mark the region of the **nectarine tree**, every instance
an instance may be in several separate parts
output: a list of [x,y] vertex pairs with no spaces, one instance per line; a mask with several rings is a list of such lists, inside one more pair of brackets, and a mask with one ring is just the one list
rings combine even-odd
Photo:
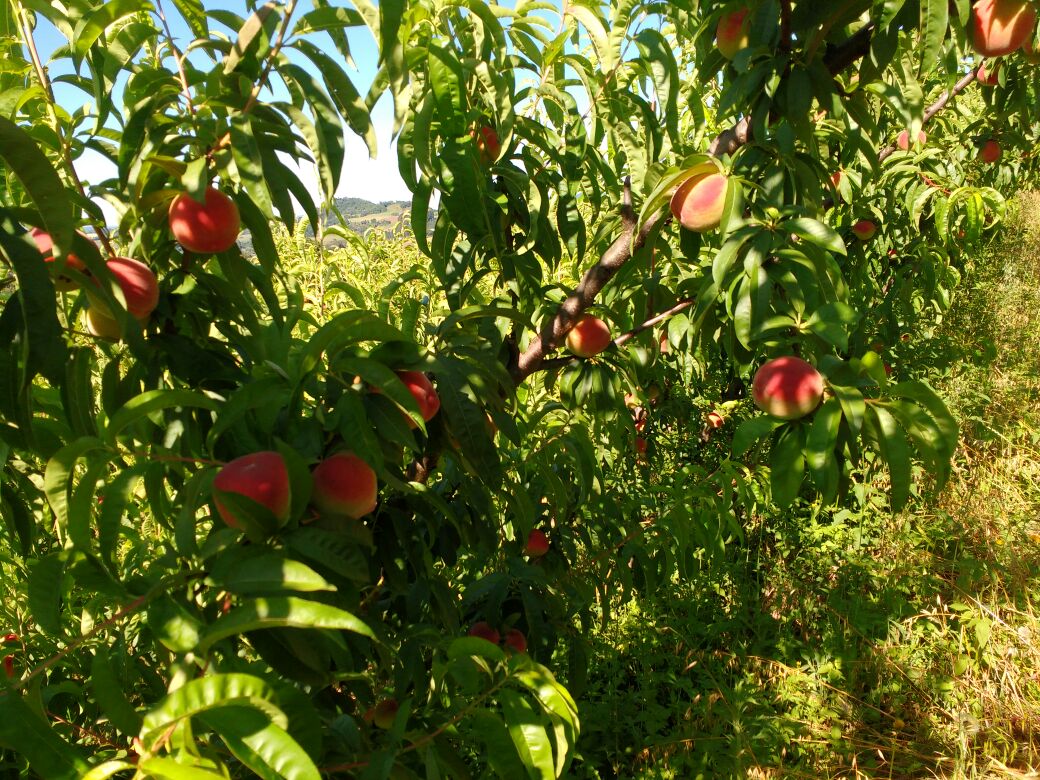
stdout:
[[[236,3],[0,2],[0,485],[0,559],[11,562],[23,646],[11,679],[0,679],[0,765],[22,775],[340,777],[617,777],[583,749],[577,693],[586,692],[590,628],[612,621],[615,607],[691,572],[748,562],[747,531],[769,508],[846,520],[864,498],[895,511],[942,489],[957,442],[958,425],[929,381],[939,374],[913,346],[941,323],[978,248],[1001,221],[1007,195],[1038,178],[1034,4],[1021,0],[819,3],[729,1],[512,3],[420,0]],[[373,154],[393,154],[411,204],[395,235],[352,233],[334,216],[355,139]],[[982,58],[999,57],[1001,80],[983,91],[977,86]]]

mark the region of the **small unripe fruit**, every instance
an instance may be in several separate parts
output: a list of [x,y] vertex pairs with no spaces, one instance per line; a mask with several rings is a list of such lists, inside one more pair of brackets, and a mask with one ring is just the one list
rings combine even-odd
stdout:
[[381,729],[387,730],[391,729],[393,725],[399,710],[399,704],[394,698],[380,700],[374,707],[367,710],[362,717],[366,723],[372,723],[377,727]]
[[238,207],[232,199],[215,188],[206,188],[204,196],[205,202],[201,204],[185,192],[176,196],[169,207],[168,220],[172,236],[184,249],[200,254],[213,254],[228,250],[236,243],[241,227]]
[[[909,134],[909,130],[902,130],[897,137],[897,146],[900,150],[905,151],[909,150],[910,146]],[[927,134],[922,130],[918,132],[917,141],[919,145],[924,146],[927,139]]]
[[9,633],[0,638],[0,643],[6,644],[10,644],[12,643],[16,644],[20,642],[20,639],[18,635],[13,633]]
[[749,31],[750,27],[749,8],[738,8],[723,14],[719,20],[716,32],[716,44],[719,51],[725,58],[732,60],[737,53],[749,45]]
[[[273,451],[261,451],[232,460],[221,468],[213,482],[213,488],[217,491],[239,494],[269,509],[281,525],[287,522],[290,510],[290,484],[288,470],[281,454]],[[243,527],[232,510],[221,502],[220,498],[215,496],[216,508],[222,519],[232,528],[239,529]]]
[[499,158],[501,151],[501,144],[496,130],[489,126],[484,125],[477,129],[471,130],[470,135],[474,139],[480,160],[483,164],[488,165],[492,164]]
[[610,329],[604,321],[589,315],[581,317],[567,334],[566,343],[568,348],[574,355],[584,358],[591,357],[605,350],[612,341]]
[[876,226],[872,221],[863,219],[856,222],[852,227],[852,231],[855,236],[862,241],[870,240],[876,234]]
[[[52,275],[54,287],[58,291],[67,292],[78,288],[79,284],[70,277],[55,272],[55,259],[53,255],[53,241],[49,233],[39,228],[33,228],[30,232],[31,237],[42,255]],[[88,272],[82,260],[75,255],[70,253],[66,258],[66,267],[81,272]],[[91,240],[82,233],[77,233],[87,240]]]
[[1036,10],[1028,0],[978,0],[972,9],[969,31],[970,42],[977,52],[987,57],[994,57],[1006,55],[1022,47],[1033,33],[1036,26]]
[[990,139],[985,142],[981,148],[979,154],[979,159],[988,164],[992,164],[999,160],[1002,155],[1002,149],[1000,145],[996,140]]
[[[108,269],[115,278],[123,294],[127,312],[140,321],[146,320],[157,306],[159,294],[158,281],[153,271],[144,263],[130,258],[120,257],[112,257],[106,263]],[[110,318],[112,314],[107,304],[88,289],[87,293],[91,307]]]
[[520,631],[516,629],[511,629],[506,632],[503,642],[506,646],[519,653],[525,653],[527,650],[527,641],[525,635]]
[[529,557],[536,558],[544,556],[549,551],[549,542],[545,533],[539,529],[533,529],[528,536],[524,551]]
[[728,178],[720,173],[694,175],[679,185],[670,201],[670,211],[685,229],[697,232],[705,232],[718,228],[724,211],[728,185]]
[[793,420],[803,417],[813,411],[820,404],[824,389],[823,377],[812,365],[798,357],[787,356],[770,360],[759,368],[754,377],[752,385],[752,397],[758,407],[772,416],[784,420]]
[[[424,421],[428,422],[438,413],[440,406],[439,397],[430,379],[421,371],[396,371],[399,379],[404,383],[415,399],[419,407],[420,413]],[[409,427],[414,428],[419,426],[408,416]]]
[[358,519],[372,512],[377,505],[378,484],[375,472],[366,462],[353,453],[343,452],[331,455],[316,466],[312,473],[314,484],[312,499],[315,506],[324,514],[343,516]]
[[499,632],[493,628],[485,621],[480,621],[474,623],[468,633],[469,636],[483,639],[497,646],[500,640]]

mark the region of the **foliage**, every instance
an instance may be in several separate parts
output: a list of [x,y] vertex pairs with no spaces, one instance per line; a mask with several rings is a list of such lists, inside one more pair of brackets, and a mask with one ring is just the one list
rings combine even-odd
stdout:
[[[6,275],[0,326],[0,510],[8,544],[2,559],[9,623],[22,649],[0,695],[0,744],[11,767],[50,777],[138,772],[155,776],[560,777],[582,765],[578,695],[587,690],[593,626],[610,626],[613,608],[685,580],[725,588],[735,558],[784,540],[762,518],[783,520],[791,537],[834,526],[854,538],[870,514],[943,487],[959,429],[904,337],[941,325],[971,253],[1002,221],[1005,196],[1034,173],[1036,73],[1018,54],[1004,60],[999,84],[979,99],[964,34],[969,2],[752,3],[748,46],[727,62],[712,44],[723,3],[564,3],[401,0],[264,4],[242,16],[187,0],[172,3],[0,0],[0,172],[0,255]],[[348,132],[377,149],[370,112],[384,94],[392,100],[401,175],[412,192],[410,242],[326,226],[323,213],[339,186]],[[192,255],[172,241],[164,213],[178,192],[199,196],[213,181],[234,197],[256,254]],[[754,413],[745,388],[763,358],[795,353],[811,360],[827,378],[827,399],[813,415],[787,423]],[[291,484],[290,520],[279,529],[269,508],[225,492],[246,532],[224,525],[214,511],[213,476],[226,461],[267,449],[283,455]],[[380,508],[359,523],[320,514],[309,506],[311,465],[348,447],[378,472]],[[679,229],[667,215],[671,192],[693,172],[725,170],[730,182],[720,229],[700,234]],[[145,261],[161,280],[159,308],[138,323],[102,259],[118,253]],[[588,361],[555,356],[574,320],[591,311],[624,335]],[[58,270],[91,293],[58,294],[26,229],[31,225],[52,234]],[[427,421],[395,371],[426,371],[435,381],[442,411]],[[96,299],[112,311],[123,340],[113,344],[85,333],[79,317]],[[519,653],[465,634],[475,621],[525,633],[528,651]],[[88,148],[110,159],[118,175],[97,184],[80,181],[74,164]],[[926,149],[895,153],[886,140],[937,115]],[[361,85],[348,68],[364,35],[377,53],[373,83]],[[47,22],[68,40],[43,67],[33,27]],[[543,559],[525,557],[522,545],[534,527],[547,530],[552,548]],[[994,136],[1006,150],[999,165],[983,166],[973,147]],[[88,104],[72,111],[55,101],[54,82],[81,92]],[[851,224],[870,215],[882,228],[870,243],[852,239]],[[288,161],[317,167],[317,202]],[[386,730],[374,714],[390,698],[400,705]],[[176,11],[192,40],[177,41],[167,20]],[[96,199],[116,208],[119,224],[109,231]],[[348,242],[343,251],[324,248],[328,233]],[[730,626],[715,620],[708,634],[726,638]],[[73,231],[91,225],[101,247]],[[887,498],[868,487],[886,479]]]

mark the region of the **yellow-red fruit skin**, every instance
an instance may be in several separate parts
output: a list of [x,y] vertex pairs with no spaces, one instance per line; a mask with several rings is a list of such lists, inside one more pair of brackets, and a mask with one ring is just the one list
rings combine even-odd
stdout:
[[996,140],[990,139],[985,142],[979,152],[979,157],[984,163],[991,164],[997,162],[1002,155],[1002,149],[1000,145]]
[[478,152],[478,156],[483,164],[488,165],[492,164],[499,158],[501,151],[501,146],[498,134],[494,128],[485,125],[476,130],[471,131],[471,135],[475,141]]
[[987,57],[995,57],[1009,54],[1023,46],[1034,32],[1036,25],[1036,10],[1028,0],[979,0],[972,8],[969,31],[969,38],[976,51]]
[[378,483],[375,472],[364,460],[352,453],[345,452],[331,455],[316,466],[312,473],[314,485],[311,502],[324,514],[337,515],[358,519],[372,512],[377,505]]
[[576,356],[586,358],[591,357],[605,350],[610,344],[612,339],[609,327],[602,319],[586,315],[579,320],[567,334],[566,343],[569,350]]
[[[80,285],[69,277],[54,272],[53,241],[49,233],[39,228],[33,228],[30,232],[31,237],[39,250],[53,275],[53,283],[56,290],[66,292],[77,289]],[[74,254],[69,254],[66,258],[66,267],[82,272],[86,272],[86,267],[82,260]],[[79,233],[85,240],[91,240],[83,234]]]
[[99,311],[92,306],[88,306],[84,312],[84,319],[87,330],[91,336],[114,342],[122,340],[122,332],[117,321],[103,312]]
[[[399,379],[406,385],[418,404],[422,418],[425,422],[429,422],[439,412],[440,404],[439,397],[431,381],[423,372],[409,370],[396,372]],[[408,421],[409,427],[414,428],[419,427],[409,416]]]
[[[122,292],[126,305],[127,312],[137,319],[142,321],[147,319],[157,306],[159,297],[158,281],[153,271],[144,263],[130,258],[120,257],[112,257],[106,263],[108,269],[114,276]],[[101,313],[111,318],[112,314],[106,303],[88,290],[88,296],[91,306]]]
[[713,230],[719,226],[724,212],[728,182],[727,176],[719,173],[693,175],[681,184],[672,196],[670,203],[670,211],[683,227],[694,232],[705,232]]
[[818,406],[822,398],[824,389],[823,377],[811,364],[795,356],[783,356],[769,361],[759,368],[754,377],[752,385],[752,397],[758,407],[772,416],[784,420],[793,420],[806,416]]
[[716,32],[716,45],[720,53],[727,59],[732,60],[737,53],[749,45],[749,10],[745,8],[740,8],[723,14],[719,20]]
[[[904,130],[898,134],[896,146],[903,151],[908,151],[910,147],[909,132],[910,131]],[[918,132],[917,143],[923,146],[925,145],[927,138],[926,134],[923,130]]]
[[[287,467],[280,453],[272,451],[262,451],[237,458],[225,464],[217,474],[213,482],[213,490],[240,494],[269,509],[279,523],[283,524],[288,520],[290,509],[290,482]],[[241,525],[231,509],[223,504],[218,496],[214,499],[219,516],[232,528],[240,529]]]
[[205,203],[200,203],[189,196],[186,192],[178,194],[171,203],[168,215],[169,227],[174,238],[185,249],[200,254],[213,254],[228,250],[236,243],[241,227],[238,207],[230,197],[212,187],[205,190]]
[[876,232],[876,226],[871,220],[860,220],[853,225],[852,231],[855,236],[862,241],[866,241],[872,238]]

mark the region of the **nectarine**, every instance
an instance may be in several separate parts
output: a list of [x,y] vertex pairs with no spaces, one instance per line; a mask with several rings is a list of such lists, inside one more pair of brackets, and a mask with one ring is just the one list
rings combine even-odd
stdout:
[[[910,147],[909,130],[903,130],[898,134],[896,144],[899,149],[903,151],[908,151]],[[917,139],[917,143],[922,146],[925,145],[927,137],[925,132],[922,130],[918,132]]]
[[[398,377],[406,386],[417,402],[423,420],[428,422],[438,413],[440,406],[439,397],[430,379],[421,371],[403,370],[396,372]],[[409,427],[416,428],[417,424],[409,417]]]
[[474,139],[480,160],[484,165],[489,165],[497,161],[501,152],[501,144],[496,130],[489,126],[485,125],[477,129],[470,130],[470,135]]
[[768,361],[757,370],[752,382],[752,397],[758,407],[774,417],[784,420],[791,420],[803,417],[815,409],[822,399],[824,388],[823,377],[811,364],[796,356],[785,356]]
[[1002,155],[1002,149],[999,143],[993,139],[988,139],[982,146],[979,153],[979,159],[986,163],[991,164],[999,160]]
[[523,653],[527,651],[527,641],[525,635],[520,631],[516,629],[509,629],[504,636],[503,643],[516,652]]
[[750,26],[749,9],[745,7],[739,7],[733,10],[723,13],[719,20],[716,32],[716,45],[720,53],[727,59],[733,60],[737,53],[749,45],[749,36]]
[[[122,292],[126,305],[127,312],[140,321],[146,320],[157,306],[159,294],[157,277],[145,263],[129,258],[121,257],[112,257],[106,263],[108,269],[115,278]],[[100,313],[110,317],[112,313],[105,302],[87,289],[90,305]]]
[[605,350],[612,341],[610,329],[604,321],[593,316],[586,315],[577,321],[567,335],[566,342],[568,349],[576,356],[585,358],[593,356]]
[[969,31],[969,37],[972,45],[982,56],[993,57],[1009,54],[1022,46],[1034,32],[1036,25],[1036,11],[1032,4],[1026,0],[978,0],[972,9]]
[[174,198],[168,211],[168,222],[174,238],[184,249],[200,254],[211,254],[225,251],[234,246],[241,229],[240,217],[237,205],[230,197],[210,186],[205,192],[205,203],[199,203],[184,191]]
[[855,236],[862,241],[870,240],[876,234],[876,224],[869,220],[862,219],[853,224],[852,231]]
[[680,184],[670,200],[670,211],[685,229],[697,232],[705,232],[718,228],[724,211],[728,185],[728,178],[720,173],[703,173],[692,176]]
[[[53,241],[49,233],[39,228],[33,228],[30,232],[31,237],[42,255],[52,275],[55,289],[59,291],[70,291],[78,288],[79,284],[70,277],[60,273],[55,272],[55,259],[53,255]],[[74,254],[70,253],[66,258],[66,266],[77,271],[86,272],[86,267],[82,260]],[[87,240],[91,240],[85,234],[77,233]]]
[[92,336],[111,341],[120,341],[123,335],[118,322],[113,318],[91,306],[87,306],[84,312],[84,319],[87,330]]
[[[274,451],[261,451],[237,458],[224,465],[217,474],[213,482],[213,488],[217,491],[242,495],[269,509],[281,525],[289,519],[291,492],[288,470],[281,454]],[[219,495],[214,498],[217,510],[222,519],[232,528],[238,529],[242,527],[234,512],[221,501]]]
[[497,646],[500,640],[500,635],[498,631],[493,628],[485,621],[477,621],[469,630],[468,635],[474,637],[483,639]]
[[539,529],[533,529],[529,534],[525,546],[524,551],[529,557],[536,558],[544,556],[549,551],[549,542],[545,533]]
[[976,75],[976,79],[979,84],[986,86],[993,86],[999,84],[999,75],[1000,63],[994,63],[991,72],[984,61],[979,67]]
[[344,516],[354,519],[358,519],[372,512],[377,504],[378,485],[375,471],[363,460],[352,452],[341,452],[329,456],[316,466],[312,473],[314,484],[312,499],[315,506],[324,514]]
[[363,720],[367,723],[372,723],[380,729],[389,730],[393,725],[399,710],[399,704],[396,699],[388,698],[380,701],[373,707],[368,709],[362,716]]

